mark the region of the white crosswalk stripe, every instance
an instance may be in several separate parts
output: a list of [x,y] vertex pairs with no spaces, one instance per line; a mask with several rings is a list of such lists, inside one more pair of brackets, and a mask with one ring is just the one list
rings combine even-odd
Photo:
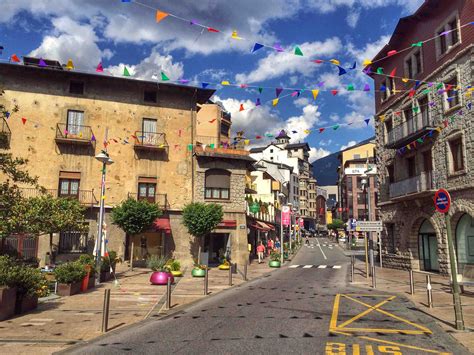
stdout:
[[300,266],[298,265],[290,265],[289,268],[297,268]]
[[303,268],[311,268],[314,266],[312,265],[304,265]]
[[336,265],[332,267],[335,269],[339,269],[342,267],[340,265]]
[[325,268],[328,266],[326,265],[319,265],[318,268],[322,269],[320,268]]
[[324,269],[341,269],[341,265],[311,265],[313,264],[304,265],[294,264],[296,265],[291,265],[288,267],[293,269],[298,268],[309,269],[311,268]]

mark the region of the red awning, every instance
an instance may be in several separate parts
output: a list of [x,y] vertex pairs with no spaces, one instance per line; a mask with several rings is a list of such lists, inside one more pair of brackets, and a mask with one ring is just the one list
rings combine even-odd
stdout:
[[250,226],[258,230],[264,231],[268,231],[268,229],[258,224],[257,225],[258,221],[257,223],[254,223]]
[[217,226],[217,228],[236,228],[237,226],[237,221],[235,220],[222,220]]
[[271,230],[275,231],[275,227],[272,225],[267,223],[261,222],[259,222],[265,225],[269,230]]
[[171,232],[171,230],[170,221],[168,217],[160,217],[155,220],[153,224],[156,229],[165,231],[165,233],[170,234]]

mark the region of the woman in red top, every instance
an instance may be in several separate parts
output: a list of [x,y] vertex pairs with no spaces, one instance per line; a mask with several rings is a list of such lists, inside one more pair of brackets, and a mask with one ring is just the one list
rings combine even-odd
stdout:
[[256,249],[258,257],[258,263],[260,264],[263,260],[265,248],[262,242],[260,240],[259,244]]
[[267,244],[267,248],[268,254],[269,256],[274,247],[273,241],[272,239],[268,239]]

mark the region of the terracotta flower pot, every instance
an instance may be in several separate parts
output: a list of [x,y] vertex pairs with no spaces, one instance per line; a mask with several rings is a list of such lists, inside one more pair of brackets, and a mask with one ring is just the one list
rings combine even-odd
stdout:
[[15,310],[16,296],[17,292],[16,288],[0,287],[0,321],[6,320],[15,314]]
[[36,296],[20,295],[17,294],[15,308],[15,314],[21,314],[26,313],[37,308],[38,304],[38,297]]
[[193,277],[205,277],[205,275],[206,271],[203,269],[198,268],[194,268],[191,273]]
[[57,290],[57,294],[61,296],[72,296],[72,295],[80,293],[81,289],[81,286],[82,282],[80,281],[75,283],[69,284],[63,284],[59,283],[58,286]]
[[280,261],[270,261],[269,264],[270,267],[275,268],[280,268],[281,265]]
[[174,283],[174,278],[172,273],[168,272],[158,271],[154,271],[156,272],[153,272],[150,278],[150,283],[154,285],[166,285],[169,277],[171,279],[171,283]]

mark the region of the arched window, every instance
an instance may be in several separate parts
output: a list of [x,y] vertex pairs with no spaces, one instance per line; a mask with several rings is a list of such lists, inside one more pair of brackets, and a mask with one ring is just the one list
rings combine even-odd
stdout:
[[205,199],[221,199],[228,200],[230,197],[230,172],[225,170],[217,169],[211,169],[206,171],[205,178]]
[[474,264],[474,219],[468,214],[464,214],[459,220],[456,227],[456,248],[458,265],[459,273],[462,273],[466,264]]

